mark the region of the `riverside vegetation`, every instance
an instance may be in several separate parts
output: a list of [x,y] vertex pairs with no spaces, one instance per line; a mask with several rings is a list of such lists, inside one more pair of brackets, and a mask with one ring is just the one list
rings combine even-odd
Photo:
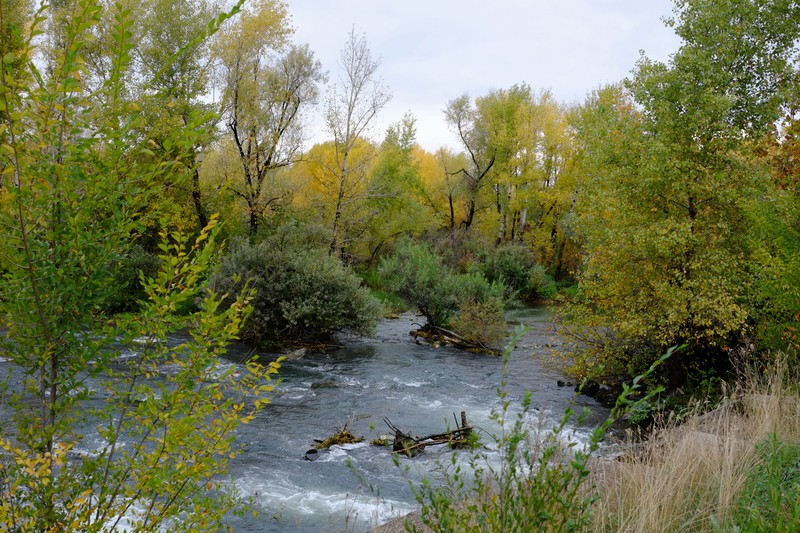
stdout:
[[[550,445],[526,447],[530,429],[516,422],[498,444],[508,450],[502,470],[479,477],[470,495],[419,488],[429,524],[441,529],[494,524],[502,531],[513,516],[575,530],[762,530],[797,528],[797,392],[795,385],[800,304],[800,119],[800,6],[795,0],[676,0],[672,26],[682,43],[666,64],[642,56],[627,80],[595,90],[581,105],[567,106],[523,83],[475,97],[455,96],[443,110],[460,148],[429,153],[416,144],[412,114],[388,128],[382,140],[370,138],[370,125],[391,98],[363,34],[350,30],[342,50],[339,81],[328,86],[321,112],[330,141],[304,148],[304,117],[319,102],[326,76],[308,46],[293,42],[289,5],[279,0],[242,0],[225,11],[213,0],[59,1],[8,0],[0,3],[0,356],[10,370],[0,390],[0,524],[12,531],[100,530],[124,523],[132,530],[182,529],[200,531],[224,527],[226,513],[245,504],[225,482],[226,462],[237,453],[236,428],[265,407],[278,363],[248,361],[243,375],[220,374],[215,362],[228,343],[241,337],[260,344],[331,341],[339,332],[369,333],[381,313],[404,305],[421,312],[430,327],[447,328],[468,341],[498,348],[506,340],[505,309],[520,302],[557,301],[560,323],[575,342],[563,365],[578,380],[592,378],[630,396],[630,384],[646,385],[631,416],[644,420],[705,400],[721,406],[711,415],[687,416],[679,429],[653,432],[649,450],[609,469],[619,488],[591,476],[581,451],[554,462]],[[173,349],[163,342],[169,331],[188,328],[194,341]],[[153,380],[155,364],[169,361],[180,370],[160,385]],[[87,419],[103,444],[85,452]],[[87,399],[101,391],[108,399],[105,410],[89,409]],[[684,462],[687,452],[704,442],[704,461]],[[677,513],[675,495],[690,494],[693,508]],[[139,355],[123,365],[119,357],[130,350]]]

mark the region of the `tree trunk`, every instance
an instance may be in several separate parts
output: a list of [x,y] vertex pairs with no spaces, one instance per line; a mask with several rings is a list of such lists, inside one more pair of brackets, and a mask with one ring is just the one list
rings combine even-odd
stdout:
[[198,218],[199,225],[201,230],[208,225],[208,216],[202,202],[200,187],[199,172],[199,168],[195,165],[192,178],[192,197],[194,205]]

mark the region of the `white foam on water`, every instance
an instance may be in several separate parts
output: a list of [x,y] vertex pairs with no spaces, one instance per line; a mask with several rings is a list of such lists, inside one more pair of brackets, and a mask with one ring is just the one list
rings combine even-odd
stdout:
[[296,485],[285,479],[262,480],[249,477],[237,480],[237,487],[245,495],[253,495],[257,506],[264,513],[283,517],[287,520],[300,519],[304,517],[313,517],[322,522],[331,518],[343,521],[347,518],[363,524],[371,524],[378,525],[411,512],[417,507],[410,503],[385,499],[374,496],[338,491],[327,492],[316,488],[312,489]]
[[350,376],[342,376],[341,380],[343,384],[352,387],[362,388],[365,389],[370,388],[370,385],[365,383],[358,379],[354,378]]
[[426,385],[430,385],[430,382],[424,381],[406,380],[402,380],[395,376],[392,380],[395,384],[405,387],[421,387]]

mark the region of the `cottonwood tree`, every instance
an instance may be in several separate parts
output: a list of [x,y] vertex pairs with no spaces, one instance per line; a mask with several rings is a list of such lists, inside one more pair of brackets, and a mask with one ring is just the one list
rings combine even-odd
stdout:
[[691,371],[704,371],[725,363],[725,349],[747,332],[749,272],[754,255],[747,238],[750,228],[745,215],[745,207],[768,192],[769,180],[748,146],[776,122],[796,77],[797,40],[800,35],[800,7],[796,3],[766,0],[718,3],[692,0],[677,2],[675,28],[684,43],[667,64],[642,59],[627,86],[630,92],[614,88],[598,92],[587,104],[580,133],[592,161],[581,198],[579,226],[587,251],[586,268],[580,283],[590,304],[572,317],[579,323],[605,326],[620,342],[605,342],[598,360],[606,362],[606,373],[634,374],[654,360],[669,345],[687,343],[690,349],[667,363],[669,379],[679,385]]
[[303,111],[315,103],[318,93],[317,85],[325,79],[320,64],[307,45],[291,45],[286,43],[289,33],[286,8],[282,2],[262,0],[219,36],[216,48],[222,68],[224,84],[224,109],[226,126],[233,140],[240,166],[240,179],[230,181],[227,188],[247,204],[249,233],[254,235],[267,211],[283,200],[278,191],[269,190],[267,179],[277,170],[295,163],[301,152],[303,139],[302,122]]
[[496,163],[496,149],[490,142],[487,129],[480,123],[480,116],[478,111],[472,104],[468,95],[463,95],[448,102],[445,112],[446,121],[457,135],[467,155],[467,164],[459,168],[447,169],[448,173],[462,176],[464,181],[467,193],[466,200],[466,215],[459,225],[468,232],[473,223],[476,212],[483,208],[478,195],[491,185],[489,175]]
[[[204,133],[200,122],[191,122],[173,131],[157,154],[133,126],[140,112],[123,98],[125,79],[131,64],[133,13],[119,4],[109,13],[96,0],[81,0],[68,6],[71,15],[60,28],[61,52],[52,48],[52,71],[43,76],[32,59],[30,35],[24,43],[22,68],[15,73],[5,62],[0,80],[0,103],[8,113],[0,153],[10,183],[0,191],[0,253],[4,272],[0,285],[0,360],[5,374],[0,403],[4,420],[0,433],[0,524],[9,531],[97,531],[124,528],[139,531],[219,531],[227,512],[242,502],[224,486],[227,461],[238,454],[233,431],[263,406],[273,366],[245,365],[239,378],[216,364],[249,312],[247,292],[223,312],[220,297],[204,291],[202,281],[213,258],[216,216],[195,240],[179,233],[162,232],[162,270],[152,278],[142,279],[148,299],[137,316],[107,317],[101,311],[115,290],[112,265],[142,229],[141,217],[161,191],[161,183],[189,179],[193,146]],[[84,51],[94,27],[108,25],[117,47],[99,99],[87,101]],[[186,326],[190,338],[175,348],[165,342],[168,334]],[[199,300],[200,312],[178,316],[175,311]],[[232,12],[214,19],[204,32],[211,33],[241,5],[235,5]],[[32,24],[33,36],[45,19],[39,15]]]
[[369,261],[374,263],[383,249],[402,235],[418,234],[426,227],[428,218],[423,204],[423,189],[419,168],[413,155],[421,150],[416,143],[416,120],[408,113],[400,122],[390,125],[380,148],[380,152],[371,170],[370,185],[370,197],[366,202],[367,212],[364,236],[361,240],[365,248],[364,255],[369,257]]
[[372,56],[365,35],[359,35],[353,27],[340,54],[340,70],[337,82],[330,86],[324,118],[328,131],[332,136],[335,158],[332,164],[320,162],[325,176],[321,182],[333,195],[334,206],[331,227],[332,236],[331,251],[340,256],[347,245],[346,217],[348,209],[364,198],[372,158],[369,151],[362,147],[368,143],[369,126],[391,98],[391,94],[378,75],[380,61]]
[[[143,113],[146,117],[143,134],[156,143],[156,149],[163,149],[163,142],[175,128],[200,120],[207,121],[209,134],[197,139],[190,164],[193,169],[189,192],[200,229],[209,223],[209,216],[203,202],[200,186],[200,154],[207,150],[213,139],[217,119],[217,106],[209,101],[212,78],[210,40],[193,41],[193,37],[201,34],[220,7],[221,3],[211,0],[147,0],[136,8],[141,22],[137,27],[137,45],[132,54],[141,75],[147,82],[146,86],[136,88],[142,97]],[[166,184],[178,189],[175,194],[164,198],[178,204],[186,186],[178,188],[176,184]]]

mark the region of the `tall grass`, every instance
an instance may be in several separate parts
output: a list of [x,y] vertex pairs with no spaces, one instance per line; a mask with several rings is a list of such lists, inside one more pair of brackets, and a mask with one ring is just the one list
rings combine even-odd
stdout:
[[646,444],[613,461],[606,461],[595,468],[594,477],[600,495],[592,513],[591,530],[615,532],[690,531],[800,531],[800,513],[797,500],[800,490],[800,399],[798,395],[798,368],[788,368],[783,357],[773,367],[765,371],[746,370],[716,409],[708,413],[695,412],[679,425],[669,419],[654,433]]

